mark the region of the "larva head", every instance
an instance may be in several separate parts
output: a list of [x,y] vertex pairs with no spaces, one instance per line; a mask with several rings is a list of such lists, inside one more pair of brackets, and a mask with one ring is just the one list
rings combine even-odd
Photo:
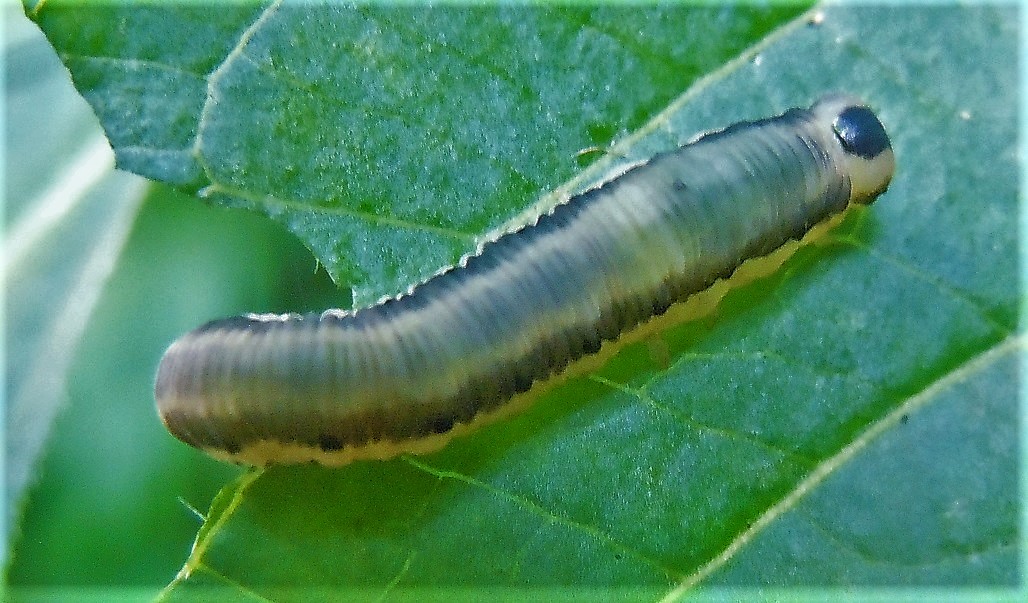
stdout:
[[894,171],[895,161],[889,138],[877,116],[858,99],[843,95],[834,95],[823,98],[811,108],[820,123],[830,124],[832,132],[841,149],[841,167],[848,174],[851,184],[850,202],[869,203],[888,188]]

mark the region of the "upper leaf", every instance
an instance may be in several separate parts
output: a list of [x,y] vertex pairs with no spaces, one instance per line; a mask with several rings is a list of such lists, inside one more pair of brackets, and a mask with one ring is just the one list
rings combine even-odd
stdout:
[[[638,128],[699,76],[734,56],[770,25],[796,9],[574,8],[476,7],[429,8],[384,6],[310,8],[276,3],[266,7],[231,5],[213,11],[203,6],[98,8],[49,2],[33,14],[71,70],[77,86],[98,113],[115,150],[119,167],[196,191],[215,202],[256,209],[281,222],[304,241],[339,284],[351,287],[358,307],[401,292],[474,249],[477,242],[576,173],[579,150],[605,146],[622,133]],[[725,22],[722,38],[715,44],[702,28],[682,27],[682,23]]]

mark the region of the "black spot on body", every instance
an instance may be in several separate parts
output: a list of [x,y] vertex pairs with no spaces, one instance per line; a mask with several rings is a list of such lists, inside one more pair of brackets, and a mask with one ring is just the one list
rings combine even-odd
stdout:
[[343,449],[343,442],[338,437],[328,434],[322,434],[319,439],[319,448],[325,451],[337,451]]
[[652,316],[658,316],[663,315],[673,304],[674,301],[671,292],[671,287],[667,285],[664,285],[655,292],[651,304]]
[[532,386],[534,380],[531,376],[518,373],[514,378],[515,393],[522,393],[528,391]]
[[585,353],[591,355],[600,351],[602,344],[602,340],[597,336],[593,334],[589,334],[583,342],[582,348]]
[[443,434],[451,430],[456,422],[456,418],[451,415],[437,415],[429,420],[428,429],[429,433]]

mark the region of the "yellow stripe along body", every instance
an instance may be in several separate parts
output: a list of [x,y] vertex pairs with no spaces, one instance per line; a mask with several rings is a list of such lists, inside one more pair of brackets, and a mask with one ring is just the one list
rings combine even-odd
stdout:
[[411,293],[356,312],[330,310],[320,315],[251,315],[215,321],[183,336],[167,350],[158,371],[155,393],[160,417],[175,436],[222,459],[256,464],[315,461],[331,465],[439,448],[455,433],[503,412],[512,399],[561,372],[571,363],[598,351],[601,345],[731,274],[746,260],[768,254],[855,203],[869,202],[887,187],[894,164],[887,136],[872,113],[852,98],[831,95],[808,110],[794,109],[777,118],[738,124],[661,155],[561,204],[530,226],[484,245],[478,254],[415,288]]

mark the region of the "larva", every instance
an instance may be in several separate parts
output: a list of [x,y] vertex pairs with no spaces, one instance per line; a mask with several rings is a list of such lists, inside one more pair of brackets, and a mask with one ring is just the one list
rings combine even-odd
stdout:
[[211,322],[181,337],[168,348],[157,371],[155,394],[159,414],[172,435],[221,459],[258,465],[313,461],[331,465],[437,450],[454,436],[508,412],[568,367],[672,306],[732,275],[744,261],[769,254],[855,204],[867,204],[886,189],[893,174],[894,158],[884,126],[861,101],[831,94],[807,109],[793,109],[775,118],[737,124],[701,136],[674,151],[659,155],[561,204],[529,226],[482,245],[479,252],[401,296],[355,312],[329,310],[319,315],[248,315]]

